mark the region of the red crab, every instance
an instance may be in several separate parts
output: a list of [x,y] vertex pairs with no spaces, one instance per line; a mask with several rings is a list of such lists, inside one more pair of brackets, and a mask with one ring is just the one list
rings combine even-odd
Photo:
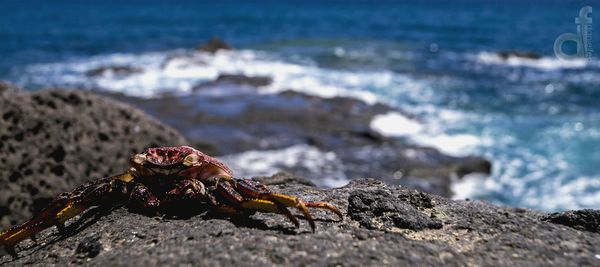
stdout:
[[150,213],[155,214],[181,200],[205,202],[218,211],[231,215],[247,215],[257,211],[284,214],[297,228],[300,224],[296,218],[286,207],[298,208],[314,232],[315,226],[314,220],[307,207],[328,209],[342,218],[342,214],[334,205],[324,202],[305,202],[295,197],[273,192],[263,185],[251,180],[234,178],[231,170],[221,162],[191,147],[183,146],[180,147],[171,147],[149,148],[143,153],[131,157],[129,170],[123,174],[95,180],[76,188],[70,192],[61,194],[45,209],[28,221],[0,234],[0,242],[11,255],[16,256],[15,245],[22,240],[30,237],[34,238],[35,234],[49,227],[56,226],[62,230],[66,221],[93,206],[111,206],[126,203],[131,207]]

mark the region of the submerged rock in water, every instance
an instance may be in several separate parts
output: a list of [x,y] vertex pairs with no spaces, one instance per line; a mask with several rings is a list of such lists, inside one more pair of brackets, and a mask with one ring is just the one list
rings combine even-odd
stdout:
[[201,83],[193,87],[192,91],[196,91],[208,88],[219,86],[236,85],[256,87],[269,86],[272,82],[272,78],[267,76],[249,76],[241,74],[220,74],[215,81]]
[[143,69],[137,67],[129,66],[102,66],[86,71],[86,75],[91,77],[104,76],[114,75],[117,76],[124,76],[143,72]]
[[232,50],[232,47],[223,41],[223,40],[216,38],[211,39],[211,40],[197,48],[197,51],[204,52],[212,53],[216,53],[219,50]]
[[510,58],[521,58],[535,60],[539,59],[542,57],[540,55],[532,52],[514,51],[501,51],[496,54],[503,60],[507,60]]
[[[476,201],[456,201],[395,186],[389,186],[372,179],[358,179],[343,188],[333,189],[320,189],[295,182],[302,179],[281,178],[277,175],[268,178],[262,177],[263,182],[274,179],[278,185],[270,187],[275,191],[298,196],[306,200],[324,200],[337,205],[346,216],[341,222],[332,214],[318,210],[314,211],[317,227],[313,234],[305,220],[297,230],[283,215],[258,213],[248,218],[233,219],[209,214],[202,214],[186,219],[151,218],[121,209],[87,223],[79,221],[73,222],[81,227],[64,237],[53,229],[44,231],[39,235],[37,244],[27,240],[19,245],[19,259],[8,256],[0,257],[0,264],[13,265],[79,265],[83,263],[98,266],[149,266],[164,265],[237,266],[260,265],[323,266],[346,265],[368,266],[379,265],[402,266],[540,266],[597,265],[600,234],[582,231],[539,220],[544,214],[527,210],[503,208]],[[374,228],[361,222],[366,218],[355,214],[376,214]],[[380,218],[391,218],[380,224],[376,224]]]
[[174,130],[149,117],[141,111],[131,107],[86,91],[64,90],[48,90],[31,93],[25,91],[13,90],[0,94],[0,167],[0,228],[5,228],[28,219],[32,214],[43,208],[57,195],[89,180],[121,173],[127,169],[129,156],[151,146],[178,145],[185,144],[186,140]]

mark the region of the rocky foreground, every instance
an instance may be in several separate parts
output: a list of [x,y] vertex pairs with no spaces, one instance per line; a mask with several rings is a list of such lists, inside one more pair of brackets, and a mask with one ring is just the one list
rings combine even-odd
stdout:
[[340,189],[320,189],[300,183],[301,179],[280,173],[272,177],[263,177],[261,181],[288,181],[271,187],[277,191],[299,196],[307,200],[324,200],[338,205],[346,216],[342,222],[326,212],[314,211],[319,219],[316,232],[312,233],[306,222],[302,221],[301,228],[295,229],[282,215],[257,213],[250,218],[225,218],[206,213],[183,219],[153,218],[131,213],[122,207],[102,217],[90,212],[74,223],[65,237],[53,230],[43,232],[36,245],[30,241],[23,242],[19,259],[5,256],[0,259],[0,264],[14,265],[31,264],[42,265],[55,264],[60,266],[82,264],[96,266],[153,266],[157,265],[246,266],[294,265],[299,266],[363,266],[367,265],[412,266],[466,265],[503,266],[597,266],[600,262],[600,224],[598,212],[587,211],[585,216],[596,219],[595,232],[583,231],[572,228],[582,223],[581,217],[564,214],[554,216],[570,217],[573,222],[566,226],[545,221],[548,215],[527,210],[502,208],[478,201],[455,201],[405,188],[387,185],[374,179],[359,179]]

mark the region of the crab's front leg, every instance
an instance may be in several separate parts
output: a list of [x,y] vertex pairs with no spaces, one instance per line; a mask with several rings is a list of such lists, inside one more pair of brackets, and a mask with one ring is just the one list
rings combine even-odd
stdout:
[[115,204],[115,197],[119,198],[126,195],[127,185],[134,178],[128,173],[125,174],[96,180],[78,187],[71,192],[61,194],[45,209],[28,221],[0,234],[0,243],[10,255],[16,256],[15,245],[28,237],[32,237],[37,233],[49,227],[56,226],[60,229],[62,229],[66,221],[75,216],[81,213],[90,207],[105,204]]
[[133,210],[147,215],[156,215],[161,205],[160,201],[145,185],[141,183],[137,183],[133,188],[130,193],[129,198],[128,207]]

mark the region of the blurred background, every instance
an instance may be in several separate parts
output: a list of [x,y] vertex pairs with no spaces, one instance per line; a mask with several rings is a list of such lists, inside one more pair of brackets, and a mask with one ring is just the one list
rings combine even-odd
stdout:
[[[193,120],[181,121],[178,113],[164,113],[178,107],[161,98],[185,97],[209,87],[207,94],[186,104],[183,114],[196,107],[204,112],[229,112],[249,103],[268,106],[282,99],[268,97],[289,91],[326,98],[343,97],[360,100],[369,105],[383,104],[399,111],[375,117],[368,125],[376,133],[410,146],[429,147],[453,157],[476,155],[488,159],[493,167],[489,176],[468,176],[453,180],[452,189],[454,198],[481,199],[504,205],[553,211],[580,208],[597,208],[600,204],[600,66],[596,57],[560,61],[554,54],[554,41],[562,33],[577,33],[575,18],[583,6],[595,6],[591,1],[486,1],[480,0],[430,1],[241,1],[193,1],[106,1],[91,3],[84,1],[1,1],[0,13],[0,79],[33,91],[53,87],[74,88],[99,91],[140,106],[152,115],[183,132],[189,139],[202,140],[203,136],[231,134],[232,130],[196,128]],[[283,148],[258,145],[218,153],[241,174],[266,175],[276,171],[273,166],[301,165],[308,169],[325,169],[309,178],[321,186],[342,186],[352,178],[339,154],[308,144]],[[246,93],[224,93],[222,88],[247,87],[258,87],[260,100],[249,100]],[[223,95],[238,102],[209,106],[206,96]],[[363,164],[376,164],[376,150],[365,154]],[[218,47],[227,49],[197,48],[209,40]],[[563,46],[565,52],[574,53],[576,46],[571,42]],[[600,48],[594,33],[591,46]],[[228,80],[227,86],[213,82]],[[153,109],[142,103],[154,103]],[[250,138],[232,134],[233,138]]]

